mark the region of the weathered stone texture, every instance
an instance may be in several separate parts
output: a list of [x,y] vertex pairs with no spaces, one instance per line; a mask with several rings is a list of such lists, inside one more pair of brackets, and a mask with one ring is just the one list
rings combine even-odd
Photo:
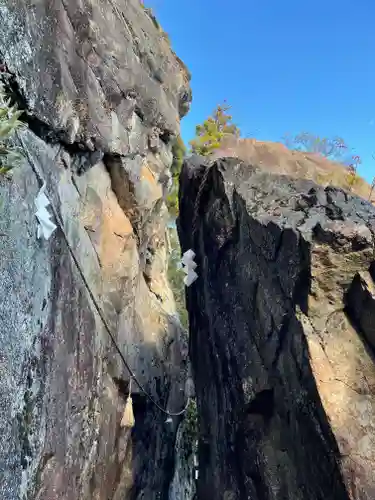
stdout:
[[200,200],[197,231],[192,235],[191,222],[194,216],[196,199],[206,165],[202,158],[193,156],[185,162],[181,178],[179,231],[184,251],[192,247],[196,253],[198,280],[187,291],[190,326],[190,350],[196,389],[200,429],[198,497],[230,500],[259,499],[343,499],[369,500],[375,498],[375,369],[373,352],[374,340],[374,254],[375,210],[372,204],[333,187],[322,188],[313,182],[265,172],[234,158],[219,159],[212,166]]
[[[148,138],[156,127],[159,131],[157,138],[167,139],[169,134],[179,132],[179,108],[187,110],[190,99],[190,91],[187,72],[180,61],[172,52],[165,35],[155,24],[138,0],[111,0],[100,2],[96,0],[68,1],[59,0],[31,2],[1,0],[0,5],[0,49],[10,72],[14,73],[34,115],[48,125],[68,143],[81,142],[88,148],[127,154],[132,152],[147,154]],[[131,138],[132,132],[142,137],[135,141]]]
[[19,2],[0,0],[0,56],[11,76],[3,77],[15,100],[27,108],[27,129],[19,135],[28,155],[22,168],[15,169],[10,178],[0,178],[0,437],[0,497],[9,500],[82,500],[167,499],[174,470],[174,446],[178,420],[165,424],[166,418],[133,386],[136,424],[132,434],[119,427],[130,379],[110,341],[59,229],[46,241],[36,240],[35,198],[40,187],[29,162],[35,166],[47,184],[47,193],[61,217],[68,240],[123,352],[140,381],[161,406],[177,412],[185,405],[184,387],[187,362],[181,327],[176,317],[174,301],[166,279],[167,251],[166,235],[167,213],[164,202],[174,135],[178,133],[180,116],[188,110],[190,92],[186,70],[170,48],[164,34],[137,0],[105,1],[57,1]]

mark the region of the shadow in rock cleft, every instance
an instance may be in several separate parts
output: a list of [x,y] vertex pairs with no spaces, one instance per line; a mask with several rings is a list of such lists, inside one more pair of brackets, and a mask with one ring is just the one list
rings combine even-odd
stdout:
[[[375,383],[373,359],[368,356],[358,331],[351,326],[345,311],[345,294],[359,270],[367,271],[373,259],[374,241],[369,236],[365,245],[354,245],[359,234],[367,234],[358,214],[371,221],[375,214],[374,208],[355,197],[343,197],[340,190],[319,188],[312,182],[264,172],[233,158],[222,159],[211,165],[203,191],[201,182],[206,165],[198,156],[185,160],[180,180],[180,213],[178,228],[183,252],[192,247],[196,255],[198,279],[187,291],[190,331],[190,352],[197,397],[199,428],[199,465],[198,498],[249,498],[329,499],[372,498],[374,481],[372,443],[375,435],[370,416],[375,414],[374,393],[369,390],[355,392],[357,387]],[[312,189],[321,190],[309,207],[297,202],[310,194]],[[314,231],[317,222],[331,237],[322,242]],[[190,225],[198,209],[197,229],[193,236]],[[332,217],[339,209],[343,215],[342,226]],[[199,189],[202,193],[198,208],[195,202]],[[364,308],[373,314],[374,306]],[[359,464],[353,468],[353,459]]]

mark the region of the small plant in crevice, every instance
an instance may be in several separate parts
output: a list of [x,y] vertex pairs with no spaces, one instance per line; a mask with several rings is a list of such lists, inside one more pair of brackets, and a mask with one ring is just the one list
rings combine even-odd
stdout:
[[176,228],[172,226],[169,230],[170,247],[171,246],[168,265],[168,280],[170,284],[176,304],[177,313],[184,328],[188,329],[188,315],[185,303],[185,286],[183,281],[185,274],[181,265],[181,251]]
[[9,97],[7,97],[3,84],[0,83],[0,175],[6,174],[14,168],[20,165],[23,159],[23,154],[22,149],[12,144],[12,139],[16,131],[21,129],[25,125],[19,119],[23,112],[22,110],[18,110],[15,105],[11,105],[11,101]]
[[352,157],[352,161],[350,163],[348,167],[347,182],[349,186],[349,190],[352,191],[353,188],[358,181],[359,177],[357,173],[358,166],[361,162],[361,158],[357,155]]
[[27,388],[24,394],[24,405],[21,413],[18,413],[16,417],[18,422],[19,438],[20,443],[21,447],[21,464],[23,469],[26,469],[31,458],[32,454],[31,446],[29,438],[31,432],[33,404],[32,393],[31,389]]
[[173,161],[171,168],[172,178],[172,185],[166,201],[172,223],[168,229],[170,247],[167,274],[169,283],[176,303],[176,309],[182,325],[186,329],[188,329],[188,313],[186,309],[185,296],[185,287],[184,280],[185,274],[182,268],[181,261],[181,250],[175,222],[179,209],[178,202],[179,178],[186,150],[183,140],[179,135],[175,140],[172,147]]
[[195,399],[191,399],[185,414],[182,426],[182,442],[183,454],[186,461],[193,455],[197,454],[198,430],[197,406]]
[[186,152],[186,147],[180,135],[174,139],[172,146],[172,152],[173,158],[171,167],[172,181],[172,185],[169,193],[167,199],[167,206],[170,213],[172,217],[177,217],[178,213],[178,200],[179,182],[179,178],[183,163]]

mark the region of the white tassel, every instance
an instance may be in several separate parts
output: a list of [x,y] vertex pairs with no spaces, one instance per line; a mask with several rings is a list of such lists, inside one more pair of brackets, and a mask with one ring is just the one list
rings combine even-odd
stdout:
[[123,429],[125,427],[127,428],[131,428],[134,426],[135,422],[133,408],[131,393],[131,379],[130,377],[129,388],[129,393],[127,398],[125,407],[124,411],[120,425]]

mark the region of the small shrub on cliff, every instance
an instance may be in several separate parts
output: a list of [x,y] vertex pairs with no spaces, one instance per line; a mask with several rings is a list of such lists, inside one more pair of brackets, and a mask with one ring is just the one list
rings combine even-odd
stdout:
[[180,174],[184,158],[186,151],[186,147],[180,135],[175,140],[172,147],[173,159],[171,170],[173,177],[178,177]]
[[18,119],[23,112],[19,110],[14,106],[11,105],[10,99],[7,98],[6,93],[3,86],[0,83],[0,174],[5,174],[21,163],[23,156],[21,149],[11,144],[10,142],[15,131],[21,128],[24,124]]
[[181,137],[179,135],[175,140],[172,147],[173,160],[171,168],[172,178],[172,185],[171,189],[167,198],[167,204],[170,214],[175,217],[178,215],[178,201],[179,177],[181,170],[184,158],[186,151],[186,147]]
[[168,279],[175,299],[177,312],[180,318],[181,324],[186,328],[188,328],[188,315],[185,303],[185,287],[183,280],[185,275],[180,265],[181,257],[181,250],[176,229],[173,227],[169,229],[170,242],[171,246],[168,267]]
[[232,123],[232,116],[226,112],[231,108],[225,104],[223,105],[218,105],[211,116],[200,125],[196,125],[196,136],[190,143],[192,152],[201,155],[208,155],[219,148],[225,138],[229,136],[239,137],[240,131],[236,125]]
[[197,407],[195,399],[192,399],[186,411],[182,425],[182,447],[184,454],[185,460],[188,460],[190,456],[197,453],[198,431],[198,426]]
[[351,191],[356,184],[360,178],[357,174],[358,165],[362,162],[359,156],[353,156],[351,162],[348,166],[347,182],[349,186],[349,190]]

